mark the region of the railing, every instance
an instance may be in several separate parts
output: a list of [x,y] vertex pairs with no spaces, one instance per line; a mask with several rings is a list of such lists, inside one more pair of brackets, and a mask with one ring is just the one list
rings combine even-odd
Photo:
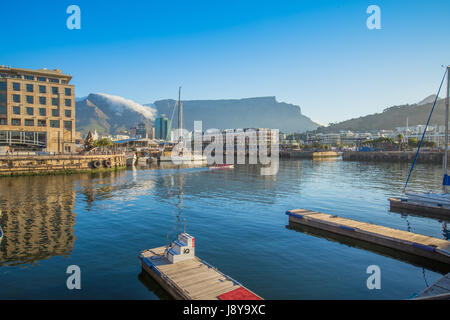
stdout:
[[45,149],[46,145],[46,142],[43,142],[34,140],[20,139],[16,139],[0,137],[0,143],[15,144],[30,145],[44,147]]

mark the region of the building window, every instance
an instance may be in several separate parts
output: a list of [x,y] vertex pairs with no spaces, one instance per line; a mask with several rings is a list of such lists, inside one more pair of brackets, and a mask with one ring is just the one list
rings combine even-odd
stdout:
[[13,94],[12,98],[13,96],[13,102],[20,103],[20,99],[21,101],[20,96],[21,95],[15,94]]
[[65,95],[67,96],[71,96],[71,88],[65,88]]
[[64,128],[67,130],[72,130],[72,121],[64,121]]
[[70,107],[71,105],[71,99],[65,99],[65,105],[66,107]]
[[46,93],[46,86],[42,85],[39,85],[39,93]]
[[48,78],[49,82],[55,83],[59,83],[59,79],[53,78]]
[[0,106],[0,114],[7,114],[7,107],[5,106]]
[[42,105],[46,105],[46,97],[39,97],[39,104]]
[[57,98],[52,98],[52,106],[59,106],[59,99]]
[[26,84],[26,91],[29,92],[34,92],[34,88],[33,84]]
[[46,82],[46,78],[44,77],[37,77],[37,80],[42,82]]
[[59,109],[52,109],[52,116],[55,117],[59,117],[60,113],[59,115]]
[[13,83],[13,90],[16,91],[20,91],[20,83]]
[[38,120],[38,126],[41,127],[45,127],[46,125],[46,120]]
[[26,96],[26,102],[29,104],[33,104],[34,102],[34,97],[32,96]]
[[0,125],[7,125],[7,119],[5,118],[0,118]]
[[58,120],[50,120],[50,127],[55,128],[60,128],[60,121]]
[[58,94],[59,92],[58,87],[52,87],[52,94]]
[[13,109],[13,114],[18,115],[20,115],[20,107],[18,106],[14,106]]
[[69,118],[71,117],[71,110],[65,110],[65,116]]
[[6,82],[0,82],[0,90],[5,91],[7,90],[7,87]]
[[42,116],[46,116],[46,109],[44,108],[39,108],[39,115]]
[[24,79],[27,80],[33,80],[34,82],[35,78],[36,77],[28,75],[24,75]]
[[11,124],[15,126],[20,126],[21,124],[21,120],[19,119],[11,119]]
[[29,115],[34,115],[34,108],[30,107],[27,107],[26,110],[26,114]]
[[7,95],[4,93],[0,93],[0,103],[6,103],[7,99]]
[[34,120],[32,119],[25,119],[25,126],[34,126]]

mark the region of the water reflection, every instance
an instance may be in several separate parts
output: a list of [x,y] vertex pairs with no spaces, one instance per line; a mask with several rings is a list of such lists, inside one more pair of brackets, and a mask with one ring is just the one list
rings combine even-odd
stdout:
[[4,236],[0,246],[0,265],[30,263],[57,255],[69,255],[74,247],[75,238],[74,234],[75,216],[73,209],[75,201],[75,191],[73,185],[74,177],[64,176],[50,176],[46,177],[26,177],[2,178],[0,185],[0,208],[2,212],[0,223],[4,232]]
[[421,268],[425,267],[430,270],[444,274],[450,272],[450,266],[444,263],[433,261],[417,256],[379,245],[352,238],[342,235],[308,226],[295,224],[290,222],[285,228],[292,230],[319,237],[332,241],[338,242],[349,246],[366,250],[388,257],[403,261]]
[[[383,298],[405,298],[425,286],[421,270],[424,265],[427,269],[427,281],[434,282],[440,276],[430,270],[436,270],[436,265],[426,266],[420,262],[381,252],[359,244],[347,246],[318,237],[286,230],[286,209],[303,208],[336,214],[349,218],[432,236],[448,238],[447,222],[407,214],[401,215],[388,211],[389,205],[387,198],[401,191],[410,165],[354,163],[335,160],[324,161],[296,160],[280,161],[280,171],[274,176],[261,176],[259,165],[236,165],[234,170],[222,170],[212,171],[202,166],[175,166],[168,163],[129,170],[65,176],[26,177],[0,179],[0,208],[3,212],[0,222],[5,232],[5,239],[0,244],[0,264],[5,265],[31,263],[54,256],[69,255],[68,259],[48,259],[33,268],[11,267],[0,268],[1,297],[15,298],[41,297],[41,292],[48,292],[47,297],[53,298],[67,295],[65,272],[68,263],[81,265],[85,274],[84,298],[123,298],[124,292],[131,298],[164,298],[157,286],[142,275],[137,279],[141,267],[136,255],[144,249],[163,245],[167,234],[172,238],[183,229],[183,220],[187,219],[187,231],[193,233],[199,241],[199,256],[235,277],[263,296],[271,299],[326,298],[373,298],[375,293],[360,289],[366,280],[365,269],[369,263],[383,266],[385,287],[376,297]],[[440,168],[418,164],[416,176],[411,182],[411,188],[420,190],[423,185],[440,189]],[[56,275],[62,278],[60,288],[48,280]],[[293,267],[303,271],[292,276]],[[286,250],[286,244],[290,244],[296,250]],[[243,251],[243,246],[256,249]],[[325,289],[323,283],[329,284]]]

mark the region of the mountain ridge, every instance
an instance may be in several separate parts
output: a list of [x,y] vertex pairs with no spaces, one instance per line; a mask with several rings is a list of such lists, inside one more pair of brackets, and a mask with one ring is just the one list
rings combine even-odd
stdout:
[[[275,96],[234,99],[199,100],[183,100],[184,117],[183,122],[186,129],[193,130],[194,121],[202,120],[203,130],[214,128],[219,129],[229,129],[261,127],[275,129],[285,132],[307,131],[316,129],[319,125],[301,113],[301,107],[291,104],[277,101]],[[173,122],[176,122],[178,114],[172,110],[177,100],[169,99],[159,100],[152,103],[141,105],[121,97],[99,93],[90,95],[83,99],[76,99],[76,119],[77,130],[85,134],[90,130],[95,130],[101,135],[116,134],[123,130],[128,130],[140,122],[151,123],[157,115],[165,114],[170,119],[174,112]],[[120,115],[116,114],[119,110]]]
[[[405,127],[408,119],[408,126],[422,125],[426,123],[434,102],[436,95],[432,95],[413,105],[407,104],[385,108],[382,113],[376,113],[335,123],[317,128],[316,132],[325,133],[337,133],[343,130],[357,131],[386,130],[393,130],[398,127]],[[445,113],[445,99],[442,98],[437,100],[436,106],[430,121],[430,125],[444,125]]]
[[[194,121],[202,121],[203,130],[215,128],[215,129],[262,128],[280,129],[280,131],[288,133],[293,132],[301,132],[316,129],[319,125],[306,116],[301,113],[301,108],[296,105],[277,101],[275,96],[266,96],[264,97],[257,97],[234,99],[194,100],[190,100],[182,101],[183,107],[183,122],[187,130],[193,130]],[[159,114],[165,114],[170,119],[172,115],[174,106],[176,101],[172,99],[157,100],[152,104],[157,109]],[[178,115],[176,110],[172,119],[176,120]]]

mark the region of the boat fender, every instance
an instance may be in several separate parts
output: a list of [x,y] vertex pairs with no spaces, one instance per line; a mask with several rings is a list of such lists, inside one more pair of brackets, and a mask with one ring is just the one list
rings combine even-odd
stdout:
[[94,161],[92,162],[92,166],[97,169],[98,168],[102,165],[101,164],[99,160]]
[[103,167],[110,168],[111,168],[111,161],[109,160],[104,160],[103,165],[105,166]]

